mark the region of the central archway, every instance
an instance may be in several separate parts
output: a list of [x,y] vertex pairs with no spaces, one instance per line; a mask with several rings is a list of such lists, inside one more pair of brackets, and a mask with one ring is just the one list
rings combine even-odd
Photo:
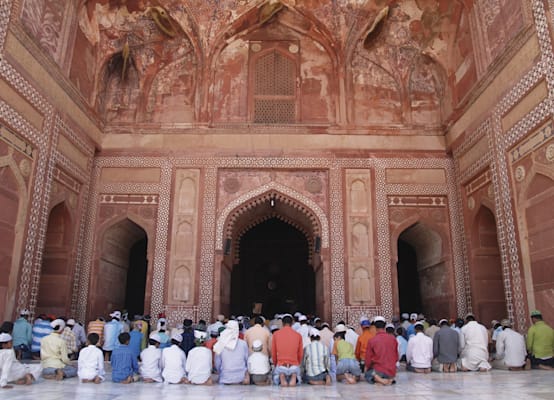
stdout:
[[263,315],[269,316],[277,312],[298,311],[316,314],[323,317],[329,317],[331,308],[329,270],[329,255],[326,220],[322,221],[318,213],[305,203],[274,189],[270,189],[245,199],[234,208],[230,210],[221,226],[223,237],[221,251],[218,256],[214,284],[215,293],[213,306],[214,313],[231,314],[251,314],[255,306],[261,307]]
[[292,313],[298,310],[312,315],[315,311],[315,276],[313,268],[309,263],[309,243],[304,233],[287,223],[275,217],[272,217],[251,228],[241,236],[239,245],[240,259],[238,264],[233,266],[231,277],[231,314],[242,315],[251,313],[256,304],[259,311],[269,316],[279,313],[287,312]]

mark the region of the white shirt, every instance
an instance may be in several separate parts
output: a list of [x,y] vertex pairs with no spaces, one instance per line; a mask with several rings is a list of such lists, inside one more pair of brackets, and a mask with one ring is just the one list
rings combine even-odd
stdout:
[[103,381],[105,377],[104,364],[104,359],[103,352],[99,348],[94,345],[89,345],[81,350],[79,354],[78,361],[78,376],[80,380],[85,379],[90,380],[94,379],[98,376]]
[[509,328],[506,328],[498,334],[496,341],[496,359],[504,359],[504,363],[509,367],[520,367],[524,365],[526,361],[526,354],[527,356],[525,340],[523,336],[517,332]]
[[185,372],[186,358],[185,352],[181,350],[181,348],[173,344],[171,347],[163,349],[162,354],[162,377],[166,383],[179,383],[182,378],[186,376]]
[[139,367],[139,371],[143,379],[145,378],[152,379],[157,382],[162,382],[161,370],[161,366],[162,350],[150,344],[147,348],[142,351],[140,355],[141,361]]
[[359,336],[353,329],[349,328],[348,328],[345,335],[345,340],[351,344],[355,350],[357,343],[357,341]]
[[269,359],[266,355],[261,352],[253,352],[248,358],[247,364],[248,366],[248,370],[249,374],[259,375],[263,375],[267,374],[270,370]]
[[9,381],[9,375],[12,364],[16,361],[14,350],[12,349],[2,349],[0,352],[0,387],[3,387],[7,385]]
[[309,332],[311,328],[309,325],[305,324],[301,324],[298,330],[297,331],[302,337],[303,343],[303,347],[304,347],[311,343],[311,340],[309,336]]
[[423,332],[419,332],[414,336],[410,337],[407,348],[406,357],[408,364],[415,368],[430,368],[433,357],[433,340],[427,336]]
[[189,381],[194,384],[203,384],[211,377],[212,365],[212,351],[203,346],[193,348],[189,351],[185,366],[185,370]]

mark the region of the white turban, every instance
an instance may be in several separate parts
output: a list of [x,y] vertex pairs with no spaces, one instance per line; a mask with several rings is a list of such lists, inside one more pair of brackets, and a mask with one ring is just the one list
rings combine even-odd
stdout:
[[226,348],[232,351],[235,349],[238,340],[239,334],[239,330],[238,321],[230,320],[226,325],[226,327],[221,333],[218,340],[213,347],[213,351],[217,354],[221,354],[224,349]]

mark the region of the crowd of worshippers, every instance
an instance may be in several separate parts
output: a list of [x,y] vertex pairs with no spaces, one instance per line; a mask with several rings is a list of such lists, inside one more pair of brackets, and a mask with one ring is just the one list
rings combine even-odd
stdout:
[[455,320],[426,320],[422,314],[404,314],[388,323],[383,316],[360,317],[359,326],[351,327],[342,322],[333,327],[319,318],[299,313],[276,315],[271,321],[258,314],[252,318],[241,317],[226,319],[222,314],[212,323],[185,319],[181,326],[170,328],[164,314],[159,314],[154,331],[149,316],[136,316],[130,322],[125,312],[113,311],[108,321],[101,317],[89,322],[86,329],[72,318],[39,315],[31,325],[29,310],[21,310],[18,320],[2,324],[0,336],[0,388],[12,388],[11,384],[30,384],[40,378],[61,380],[77,376],[82,383],[101,383],[106,377],[105,365],[110,364],[112,381],[126,384],[140,380],[151,383],[210,385],[214,383],[295,386],[299,384],[330,385],[337,381],[353,385],[363,379],[372,384],[390,385],[395,383],[396,372],[403,369],[417,373],[469,371],[488,371],[492,368],[516,371],[528,368],[554,369],[554,332],[537,310],[530,312],[532,324],[524,336],[513,329],[510,320],[492,321],[490,329],[479,323],[472,314]]

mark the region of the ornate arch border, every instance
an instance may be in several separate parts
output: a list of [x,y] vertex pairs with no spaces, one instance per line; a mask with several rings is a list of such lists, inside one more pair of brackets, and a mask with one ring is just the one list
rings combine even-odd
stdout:
[[[275,191],[280,193],[300,203],[300,205],[306,206],[319,220],[321,227],[321,232],[322,248],[329,248],[329,225],[327,217],[323,210],[314,202],[305,196],[288,187],[273,181],[249,192],[248,192],[229,203],[222,211],[217,219],[216,228],[216,241],[215,250],[223,250],[224,232],[230,216],[236,212],[239,207],[268,192]],[[303,209],[302,211],[310,218],[310,212],[306,213]]]

